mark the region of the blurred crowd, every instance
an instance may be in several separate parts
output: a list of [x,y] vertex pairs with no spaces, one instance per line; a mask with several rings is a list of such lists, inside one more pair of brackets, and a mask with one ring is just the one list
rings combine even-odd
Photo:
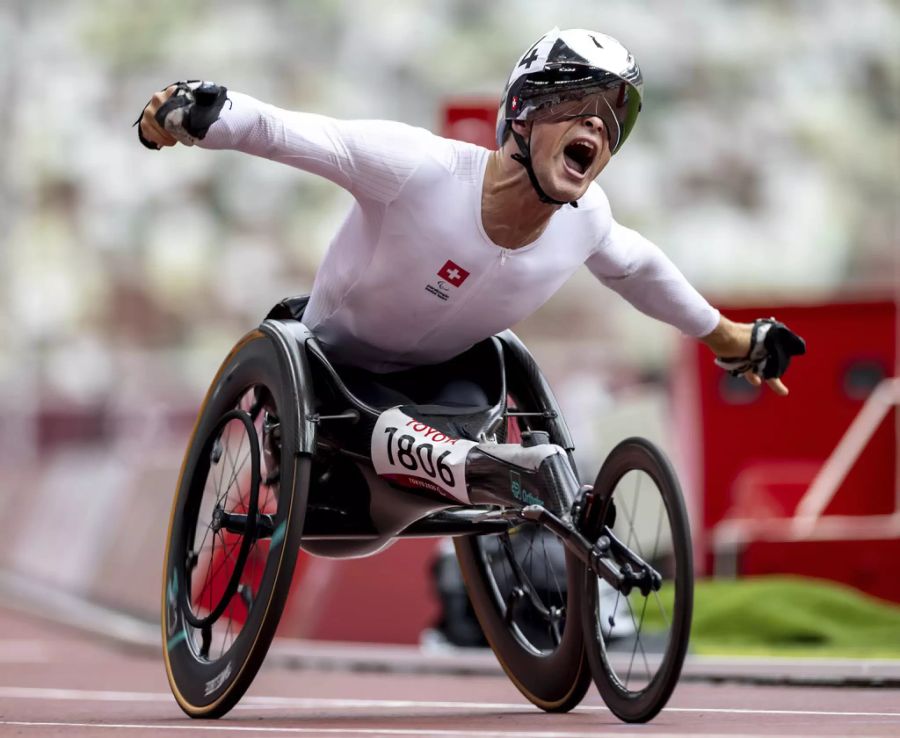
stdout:
[[[645,77],[645,108],[629,143],[600,177],[618,219],[656,241],[713,302],[773,304],[896,290],[900,188],[900,8],[896,0],[693,0],[686,2],[469,0],[272,0],[252,4],[233,0],[5,0],[0,6],[0,338],[0,444],[8,455],[23,440],[21,419],[36,407],[129,407],[184,403],[193,410],[222,355],[281,296],[306,292],[350,198],[336,186],[296,170],[237,154],[178,148],[155,153],[142,149],[131,125],[154,90],[182,78],[206,78],[284,107],[348,118],[390,118],[440,131],[440,106],[456,98],[498,98],[515,58],[548,27],[591,27],[618,37],[637,56]],[[663,374],[676,334],[637,314],[584,273],[520,331],[551,368],[576,345],[583,360],[577,386],[592,371],[638,376]]]

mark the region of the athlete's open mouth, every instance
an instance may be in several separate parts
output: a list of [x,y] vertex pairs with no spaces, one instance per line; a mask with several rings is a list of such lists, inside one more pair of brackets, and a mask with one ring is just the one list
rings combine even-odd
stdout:
[[564,149],[564,158],[566,163],[569,168],[578,173],[583,175],[587,172],[594,160],[597,150],[595,145],[586,139],[578,139],[568,144]]

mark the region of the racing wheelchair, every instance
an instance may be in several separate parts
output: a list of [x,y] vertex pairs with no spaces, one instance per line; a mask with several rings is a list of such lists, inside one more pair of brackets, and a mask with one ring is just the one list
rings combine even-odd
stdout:
[[[331,557],[367,556],[404,537],[451,536],[477,621],[503,669],[526,698],[545,711],[566,712],[580,703],[593,679],[609,709],[625,722],[648,721],[663,708],[677,683],[688,644],[693,598],[692,554],[688,521],[677,478],[665,456],[645,438],[627,438],[609,454],[592,486],[580,484],[574,470],[572,439],[548,384],[525,346],[510,330],[489,338],[450,362],[432,367],[400,395],[372,393],[381,377],[334,365],[302,320],[305,297],[279,302],[258,328],[245,335],[226,357],[207,392],[184,458],[170,517],[162,592],[163,653],[170,686],[180,707],[193,718],[217,718],[230,711],[251,684],[271,643],[286,600],[299,550]],[[473,397],[442,390],[461,382],[480,391]]]

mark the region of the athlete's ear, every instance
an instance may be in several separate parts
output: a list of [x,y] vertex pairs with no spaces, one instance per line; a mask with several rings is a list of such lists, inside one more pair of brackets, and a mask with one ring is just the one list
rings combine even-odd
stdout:
[[532,121],[517,121],[515,120],[511,122],[511,126],[513,130],[524,137],[526,137],[530,134],[533,123]]

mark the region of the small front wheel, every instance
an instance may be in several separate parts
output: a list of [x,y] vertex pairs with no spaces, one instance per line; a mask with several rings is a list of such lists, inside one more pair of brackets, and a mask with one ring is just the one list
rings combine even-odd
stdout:
[[[595,684],[610,710],[625,722],[645,722],[653,718],[667,702],[679,679],[689,640],[693,600],[693,569],[689,524],[677,476],[662,451],[645,438],[627,438],[608,455],[594,484],[595,501],[582,527],[592,544],[607,527],[624,546],[662,575],[662,586],[644,595],[637,586],[625,595],[586,569],[581,614],[585,645]],[[613,554],[612,562],[620,566],[627,563]]]

